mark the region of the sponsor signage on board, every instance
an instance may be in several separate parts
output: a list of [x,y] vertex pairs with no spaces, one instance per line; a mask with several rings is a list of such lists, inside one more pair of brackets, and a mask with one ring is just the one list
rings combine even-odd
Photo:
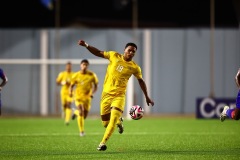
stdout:
[[231,108],[235,108],[235,98],[208,98],[204,97],[206,98],[197,98],[196,103],[196,118],[209,118],[207,119],[214,118],[219,118],[222,111],[224,107],[224,106],[228,105]]

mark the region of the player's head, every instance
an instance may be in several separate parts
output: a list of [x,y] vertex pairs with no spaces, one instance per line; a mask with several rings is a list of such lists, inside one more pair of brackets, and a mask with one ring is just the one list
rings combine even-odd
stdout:
[[80,66],[81,70],[85,72],[88,68],[89,64],[89,61],[87,59],[83,59],[80,64]]
[[87,63],[89,66],[89,61],[87,59],[83,59],[81,62],[81,65],[83,63]]
[[130,42],[125,45],[124,54],[124,59],[127,61],[131,61],[135,54],[137,50],[137,45],[134,43]]
[[129,46],[135,47],[137,51],[137,45],[134,43],[130,42],[126,44],[125,49]]
[[70,61],[66,63],[66,71],[70,72],[72,68],[72,63]]

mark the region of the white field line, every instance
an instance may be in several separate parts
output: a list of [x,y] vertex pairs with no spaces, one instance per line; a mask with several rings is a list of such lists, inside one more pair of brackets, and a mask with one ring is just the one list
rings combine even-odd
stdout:
[[[210,132],[212,133],[206,132],[132,132],[130,133],[125,133],[122,135],[190,135],[194,136],[194,135],[198,136],[199,135],[237,135],[237,133],[233,132],[227,132],[229,133],[223,132]],[[16,133],[14,134],[0,134],[0,137],[14,137],[35,136],[68,136],[72,136],[79,135],[76,133],[36,133],[28,134],[22,133],[18,134]],[[105,133],[95,132],[88,132],[90,133],[86,133],[86,135],[94,136],[97,135],[102,135]],[[120,134],[115,134],[118,135]]]

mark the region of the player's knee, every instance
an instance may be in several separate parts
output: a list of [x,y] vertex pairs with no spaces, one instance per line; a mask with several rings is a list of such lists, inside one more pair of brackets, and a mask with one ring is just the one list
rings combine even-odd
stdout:
[[237,108],[233,111],[235,112],[233,118],[233,119],[238,120],[240,119],[240,109]]
[[88,111],[86,110],[84,110],[84,119],[86,119],[88,115]]
[[106,129],[107,125],[108,127],[109,121],[102,121],[102,124]]
[[233,117],[234,120],[239,120],[240,118],[240,114],[235,114]]
[[79,115],[83,117],[84,117],[84,108],[81,104],[79,107],[78,105]]

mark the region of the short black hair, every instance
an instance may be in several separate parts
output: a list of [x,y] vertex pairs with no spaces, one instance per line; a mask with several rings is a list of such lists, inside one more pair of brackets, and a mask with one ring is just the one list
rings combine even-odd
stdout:
[[89,61],[86,59],[84,59],[80,62],[82,63],[80,64],[85,63],[89,64]]
[[125,48],[129,47],[127,46],[132,46],[136,48],[137,51],[137,45],[134,43],[130,42],[126,44]]

